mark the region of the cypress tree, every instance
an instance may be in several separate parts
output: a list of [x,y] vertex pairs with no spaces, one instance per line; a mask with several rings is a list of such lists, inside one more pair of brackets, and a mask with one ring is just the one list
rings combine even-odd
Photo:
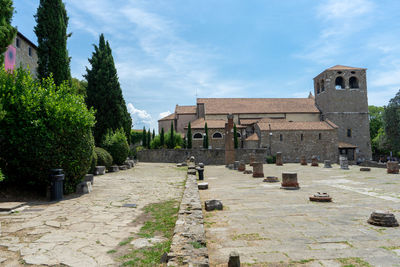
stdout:
[[96,124],[94,130],[94,136],[97,145],[101,140],[107,129],[111,129],[114,131],[122,127],[127,135],[131,132],[132,120],[127,110],[126,104],[124,100],[118,79],[117,72],[109,43],[105,41],[104,35],[101,33],[99,40],[99,46],[94,45],[95,50],[92,55],[92,58],[88,60],[92,67],[91,69],[86,68],[87,73],[84,77],[88,80],[86,102],[89,107],[93,107],[96,111]]
[[142,145],[143,147],[147,147],[146,142],[147,140],[146,131],[145,127],[143,127],[142,138]]
[[71,34],[67,34],[68,18],[64,3],[60,0],[40,0],[40,2],[35,18],[37,24],[34,29],[36,35],[38,40],[38,47],[37,51],[38,57],[38,77],[40,80],[49,77],[52,73],[53,75],[54,82],[58,85],[66,80],[71,81],[70,66],[70,60],[67,49],[67,39]]
[[207,121],[205,124],[205,129],[204,127],[205,134],[203,138],[203,148],[208,149],[209,145],[208,132]]
[[155,130],[153,128],[152,139],[153,141],[155,137]]
[[165,143],[164,128],[161,129],[160,139],[161,147],[163,148]]
[[150,128],[147,133],[147,140],[146,145],[147,143],[147,148],[150,149],[151,139],[151,135]]
[[0,0],[0,8],[1,6],[0,13],[0,64],[1,66],[4,62],[4,54],[7,50],[7,47],[12,43],[13,39],[14,38],[17,31],[17,29],[11,26],[11,23],[14,10],[12,0]]
[[175,146],[174,131],[173,123],[171,122],[170,134],[169,147],[169,148],[173,149]]
[[233,128],[234,132],[234,148],[237,149],[238,147],[238,143],[237,128],[235,123],[234,125],[234,130]]
[[187,148],[190,149],[192,148],[192,137],[191,128],[191,124],[190,121],[188,125],[187,136]]

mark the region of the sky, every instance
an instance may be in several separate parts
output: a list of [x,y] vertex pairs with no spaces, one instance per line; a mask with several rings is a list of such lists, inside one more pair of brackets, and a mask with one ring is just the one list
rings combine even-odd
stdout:
[[[94,51],[93,44],[98,44],[99,35],[103,33],[111,46],[123,94],[135,128],[157,128],[157,120],[175,111],[175,105],[195,105],[197,97],[256,97],[277,98],[306,97],[313,88],[313,78],[329,67],[339,65],[367,68],[368,95],[369,105],[384,106],[400,90],[400,1],[394,0],[217,0],[65,0],[69,21],[68,31],[73,34],[68,40],[68,48],[71,59],[71,75],[79,80],[91,67],[88,61]],[[33,42],[38,43],[33,30],[36,23],[34,17],[40,0],[14,0],[15,13],[12,24]]]

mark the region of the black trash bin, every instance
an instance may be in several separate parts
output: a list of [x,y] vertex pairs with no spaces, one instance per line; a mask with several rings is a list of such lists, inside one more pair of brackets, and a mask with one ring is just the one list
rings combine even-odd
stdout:
[[51,201],[58,201],[63,199],[63,181],[65,177],[65,176],[62,169],[51,169],[50,172],[51,187],[50,190],[50,197]]
[[197,168],[197,169],[199,176],[199,180],[204,180],[204,168]]

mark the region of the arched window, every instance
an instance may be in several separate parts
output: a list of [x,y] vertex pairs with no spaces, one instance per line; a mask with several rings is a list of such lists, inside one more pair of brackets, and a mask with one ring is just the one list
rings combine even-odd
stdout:
[[336,78],[335,83],[335,88],[338,89],[343,89],[345,88],[344,81],[343,77],[340,76]]
[[193,139],[202,139],[203,137],[202,133],[196,133],[193,135]]
[[241,136],[240,132],[237,132],[237,137],[240,138]]
[[353,76],[353,78],[352,76],[349,80],[349,84],[350,88],[359,88],[358,80],[357,78]]
[[222,134],[218,132],[215,132],[212,136],[213,139],[222,139]]
[[321,91],[322,93],[325,89],[324,82],[324,80],[321,80]]

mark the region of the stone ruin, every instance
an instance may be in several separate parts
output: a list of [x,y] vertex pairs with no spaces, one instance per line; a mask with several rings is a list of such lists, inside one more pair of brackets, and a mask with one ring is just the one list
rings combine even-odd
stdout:
[[277,152],[276,157],[276,166],[283,166],[283,163],[282,152]]
[[293,172],[285,172],[283,173],[282,174],[282,178],[281,189],[292,190],[296,190],[300,188],[298,182],[297,177],[297,173]]
[[361,166],[360,171],[368,171],[368,172],[372,170],[368,167],[362,167]]
[[268,176],[262,181],[265,182],[273,183],[275,182],[279,182],[279,178],[275,176]]
[[399,174],[399,162],[397,161],[388,161],[387,164],[387,173],[390,174]]
[[331,161],[329,160],[324,160],[324,168],[332,168],[331,163]]
[[242,172],[246,170],[246,165],[244,161],[241,161],[239,162],[238,171]]
[[251,154],[250,157],[250,166],[253,166],[253,164],[256,160],[255,154]]
[[264,177],[263,168],[263,164],[260,162],[254,162],[253,165],[253,177],[256,178],[260,178]]
[[312,159],[311,166],[317,167],[318,165],[319,167],[318,160],[317,156],[312,156],[312,157],[311,161]]
[[341,155],[339,159],[340,163],[340,168],[344,170],[349,170],[348,164],[348,160],[346,156]]
[[394,214],[388,212],[378,211],[374,211],[370,216],[370,217],[367,222],[370,224],[377,226],[390,227],[398,227],[399,225],[394,215]]
[[304,166],[308,165],[307,162],[306,157],[305,156],[301,156],[300,160],[300,164]]
[[324,193],[317,192],[317,193],[309,197],[310,201],[317,202],[331,202],[332,200],[332,198],[328,195],[330,194]]

